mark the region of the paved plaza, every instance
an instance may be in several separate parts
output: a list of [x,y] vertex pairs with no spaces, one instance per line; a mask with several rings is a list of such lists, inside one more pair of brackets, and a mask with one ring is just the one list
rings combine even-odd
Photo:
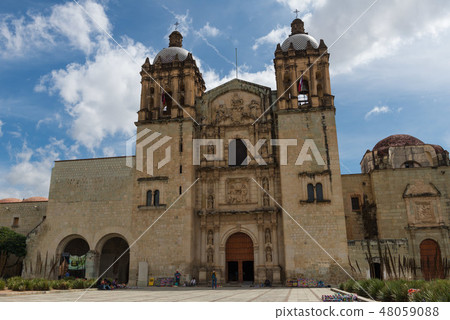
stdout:
[[69,302],[77,300],[83,302],[163,302],[274,302],[314,302],[321,301],[321,295],[335,294],[328,288],[241,288],[227,287],[214,290],[207,288],[195,287],[197,288],[160,288],[128,289],[108,291],[90,290],[86,291],[80,290],[63,292],[65,291],[52,292],[33,294],[13,294],[5,295],[0,293],[0,302]]

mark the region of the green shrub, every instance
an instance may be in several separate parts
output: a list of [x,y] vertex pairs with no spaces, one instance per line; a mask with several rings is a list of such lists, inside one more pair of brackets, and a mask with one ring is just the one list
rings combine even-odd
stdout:
[[14,277],[12,277],[7,279],[6,284],[7,287],[12,290],[13,283],[17,281],[22,280],[22,278],[18,276]]
[[354,280],[350,280],[346,281],[343,285],[343,290],[349,292],[354,292],[355,284],[356,284]]
[[69,282],[63,279],[59,280],[55,280],[50,283],[51,288],[57,290],[66,290],[70,288],[70,286]]
[[38,279],[33,279],[29,281],[30,285],[29,286],[30,290],[35,291],[46,291],[50,289],[50,285],[48,280],[42,279],[36,278]]
[[85,288],[96,288],[96,285],[97,279],[88,279],[90,280],[86,280],[85,283]]
[[19,278],[8,282],[8,288],[14,291],[27,291],[31,290],[31,281],[27,279],[23,279],[19,277]]
[[5,280],[1,279],[0,280],[0,290],[4,290],[6,285],[6,284]]
[[84,289],[85,287],[85,285],[86,281],[81,279],[77,279],[70,282],[70,288],[73,289]]
[[390,283],[391,291],[392,301],[399,302],[407,302],[408,300],[408,286],[406,282],[402,280],[396,280],[398,281],[393,281]]
[[372,279],[367,289],[368,293],[370,294],[373,299],[376,299],[380,291],[385,285],[385,284],[382,280],[378,279]]
[[368,279],[369,280],[362,280],[355,283],[353,288],[356,293],[360,296],[363,296],[369,298],[367,291],[368,291],[368,287],[369,287],[372,280]]

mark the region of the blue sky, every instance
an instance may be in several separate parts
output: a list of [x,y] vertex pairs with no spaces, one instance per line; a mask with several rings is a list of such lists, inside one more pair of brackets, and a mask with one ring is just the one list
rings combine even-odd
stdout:
[[[290,32],[290,24],[295,15],[291,12],[297,8],[308,33],[317,39],[324,39],[331,55],[331,84],[337,110],[336,116],[342,173],[360,173],[359,163],[365,151],[387,136],[402,133],[414,135],[425,142],[441,145],[450,150],[449,107],[449,83],[450,65],[447,60],[450,49],[450,5],[447,1],[353,0],[332,1],[328,0],[229,1],[220,3],[213,1],[105,1],[87,0],[79,2],[84,10],[73,1],[27,1],[1,0],[0,9],[0,198],[11,197],[47,196],[53,160],[125,155],[124,142],[134,134],[139,100],[139,70],[146,56],[153,58],[159,50],[169,45],[167,38],[177,20],[184,38],[183,46],[194,54],[209,89],[234,78],[234,48],[238,47],[241,78],[274,88],[273,55],[277,43],[282,42]],[[126,54],[106,35],[105,30],[127,50]],[[365,14],[360,15],[373,4]]]

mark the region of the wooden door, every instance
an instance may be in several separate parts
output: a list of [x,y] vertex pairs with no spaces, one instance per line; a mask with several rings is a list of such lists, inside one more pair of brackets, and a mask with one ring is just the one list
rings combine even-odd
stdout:
[[444,277],[443,276],[443,272],[441,255],[439,246],[437,242],[430,239],[425,239],[420,245],[421,267],[423,276],[425,280],[430,280]]
[[[250,237],[244,233],[238,232],[229,237],[226,244],[226,253],[227,281],[235,281],[236,277],[235,277],[229,273],[233,271],[237,263],[237,280],[242,283],[244,279],[244,270],[243,263],[249,261],[253,262],[254,258],[253,243]],[[253,279],[253,275],[249,276]],[[233,267],[233,270],[229,269]],[[246,278],[248,279],[248,273]]]

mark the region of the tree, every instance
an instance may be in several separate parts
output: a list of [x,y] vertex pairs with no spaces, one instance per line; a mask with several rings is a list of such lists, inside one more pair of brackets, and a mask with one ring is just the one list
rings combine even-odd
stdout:
[[24,257],[26,254],[26,236],[17,233],[10,229],[6,227],[0,227],[0,251],[8,256],[8,257],[13,254],[18,257]]

